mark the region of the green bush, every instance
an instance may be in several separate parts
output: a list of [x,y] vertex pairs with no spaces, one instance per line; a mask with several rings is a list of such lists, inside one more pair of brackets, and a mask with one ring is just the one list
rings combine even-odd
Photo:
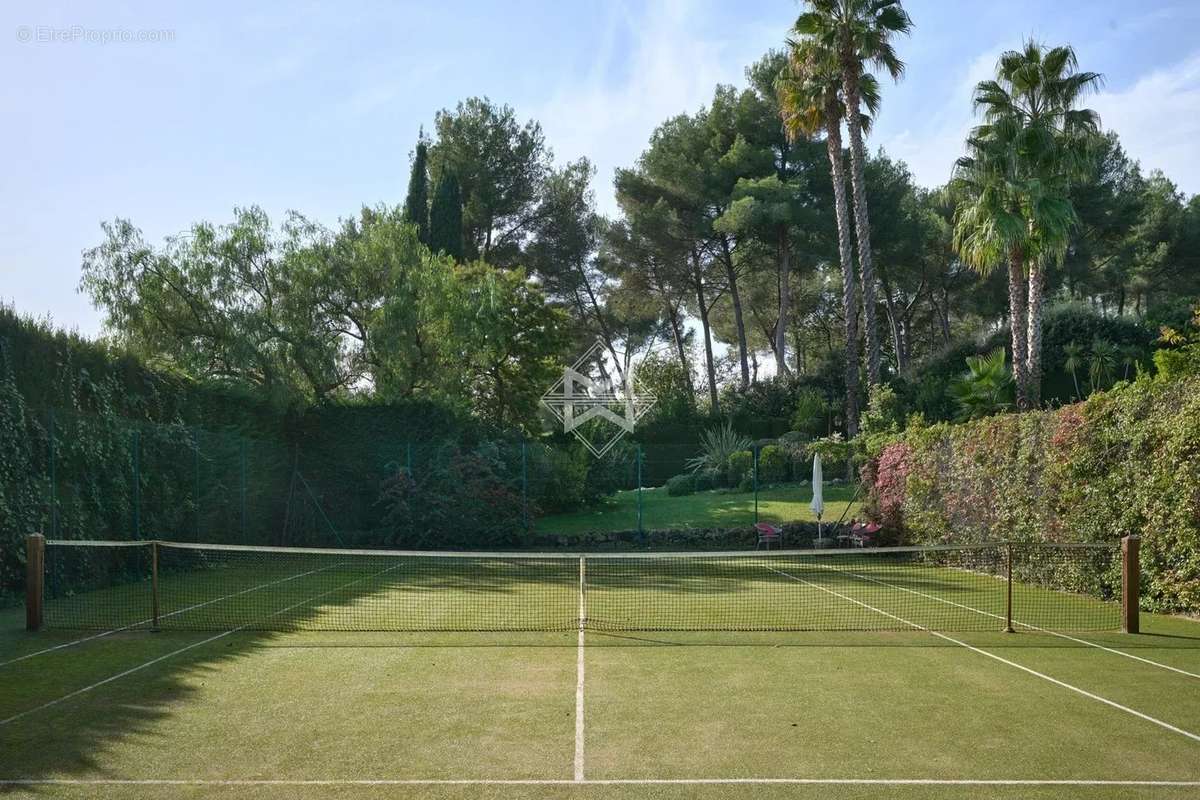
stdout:
[[680,474],[668,479],[666,484],[667,494],[670,496],[680,496],[692,494],[695,490],[695,483],[693,475],[689,474]]
[[792,418],[792,424],[793,430],[800,432],[808,438],[824,435],[828,432],[829,424],[829,417],[832,409],[831,405],[820,391],[812,388],[801,388],[797,393],[795,401],[795,411]]
[[753,453],[749,450],[740,450],[729,454],[726,470],[729,486],[740,486],[744,479],[752,475],[753,463]]
[[1147,376],[1091,396],[1086,402],[1051,411],[999,415],[966,423],[908,427],[863,468],[870,495],[867,502],[880,520],[902,528],[906,539],[917,543],[976,542],[1000,540],[1061,542],[1096,541],[1115,543],[1121,536],[1138,535],[1142,538],[1143,608],[1159,611],[1200,611],[1200,376],[1174,380]]
[[785,480],[787,476],[788,457],[784,449],[777,445],[766,445],[759,452],[758,475],[759,485],[775,483],[779,483]]
[[721,471],[713,468],[704,468],[693,474],[695,491],[708,491],[722,486],[723,477]]

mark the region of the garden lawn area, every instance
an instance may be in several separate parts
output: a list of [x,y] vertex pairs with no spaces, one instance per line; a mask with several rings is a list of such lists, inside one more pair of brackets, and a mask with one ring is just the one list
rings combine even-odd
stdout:
[[[735,527],[752,525],[755,521],[755,497],[753,492],[705,491],[683,496],[669,496],[665,487],[642,489],[642,517],[644,529]],[[536,521],[535,528],[538,533],[563,534],[628,530],[637,529],[638,490],[627,490],[602,503],[577,512],[544,516]],[[816,520],[809,506],[812,498],[812,485],[786,484],[760,490],[758,494],[758,520],[778,523]],[[845,514],[847,519],[860,512],[861,504],[855,500],[853,487],[845,485],[826,485],[824,493],[825,507],[823,520],[836,523],[850,504],[855,507]]]

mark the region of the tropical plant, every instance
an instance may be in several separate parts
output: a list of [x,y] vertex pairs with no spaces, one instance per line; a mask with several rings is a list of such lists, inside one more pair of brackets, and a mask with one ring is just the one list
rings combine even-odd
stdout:
[[1114,344],[1104,339],[1095,338],[1091,346],[1088,360],[1089,378],[1092,392],[1098,391],[1113,381],[1116,366],[1120,358],[1120,351]]
[[998,348],[985,355],[966,357],[968,369],[962,376],[950,385],[950,391],[960,410],[959,420],[975,419],[1007,411],[1012,407],[1014,382],[1011,372],[1006,363],[1006,354],[1004,348]]
[[748,451],[752,445],[752,439],[734,431],[732,424],[727,422],[724,426],[704,431],[701,435],[701,454],[690,459],[686,463],[687,468],[692,472],[711,467],[725,472],[732,454],[742,451]]
[[1003,261],[1008,263],[1010,320],[1018,405],[1035,408],[1040,402],[1042,309],[1045,270],[1049,263],[1062,263],[1077,216],[1069,193],[1072,183],[1085,174],[1098,142],[1099,119],[1093,110],[1077,108],[1079,100],[1102,84],[1099,73],[1077,71],[1077,59],[1070,45],[1048,49],[1031,40],[1019,51],[1004,52],[999,61],[995,78],[978,83],[973,102],[983,115],[983,124],[974,129],[967,142],[968,154],[957,161],[954,184],[960,199],[955,215],[955,245],[966,263],[984,274]]
[[875,313],[875,284],[864,173],[866,158],[863,140],[864,128],[862,111],[863,93],[862,76],[866,65],[882,68],[897,81],[905,69],[892,44],[893,36],[911,31],[912,22],[898,0],[808,0],[809,10],[799,16],[793,29],[797,36],[810,38],[826,53],[835,54],[841,80],[845,114],[850,140],[851,178],[866,331],[868,383],[873,386],[880,382],[880,345]]
[[[845,347],[844,364],[847,431],[851,437],[857,433],[859,411],[858,320],[850,236],[850,222],[846,196],[846,186],[841,137],[841,121],[846,112],[842,99],[840,73],[834,53],[812,39],[794,38],[788,41],[788,65],[780,76],[777,86],[785,129],[792,140],[824,131],[831,175],[838,240],[839,263],[842,276],[842,305]],[[873,76],[863,73],[859,82],[861,98],[873,116],[879,104],[878,86]],[[862,124],[869,126],[871,117],[862,115]]]
[[1082,399],[1082,394],[1080,390],[1077,373],[1084,365],[1084,351],[1081,345],[1076,342],[1071,342],[1063,347],[1065,358],[1063,366],[1071,375],[1075,390],[1076,399]]

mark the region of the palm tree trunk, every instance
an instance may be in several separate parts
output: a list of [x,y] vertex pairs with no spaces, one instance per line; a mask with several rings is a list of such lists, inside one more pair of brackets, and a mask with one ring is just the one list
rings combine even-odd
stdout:
[[880,347],[876,314],[875,279],[872,256],[869,218],[864,175],[865,155],[863,142],[858,75],[860,66],[855,58],[852,63],[848,60],[843,60],[843,89],[846,102],[846,115],[850,139],[851,179],[855,226],[857,237],[866,341],[868,384],[873,387],[880,383]]
[[780,376],[787,376],[791,374],[786,361],[786,337],[791,298],[790,293],[790,242],[788,229],[786,225],[780,227],[779,236],[779,309],[775,335],[775,353],[777,368],[776,374]]
[[851,251],[849,212],[847,206],[844,170],[842,156],[840,119],[834,108],[827,111],[827,153],[830,160],[838,234],[838,245],[843,287],[842,297],[845,331],[845,375],[846,391],[845,424],[847,439],[857,435],[859,410],[858,389],[858,345],[857,312]]
[[722,248],[723,260],[726,270],[738,341],[738,350],[741,378],[740,386],[744,389],[750,384],[750,377],[747,340],[745,329],[743,311],[738,285],[737,276],[727,238],[721,234],[720,239]]
[[1012,364],[1018,407],[1023,409],[1028,408],[1027,347],[1028,320],[1027,307],[1028,298],[1022,253],[1015,248],[1010,254],[1009,263],[1009,312],[1012,347]]
[[705,348],[706,366],[707,377],[710,397],[711,411],[715,414],[719,413],[719,400],[712,344],[711,332],[708,315],[708,307],[703,288],[703,279],[701,271],[699,253],[694,249],[692,253],[693,271],[693,284],[697,299],[697,310],[700,317]]
[[1032,261],[1029,266],[1028,289],[1028,328],[1026,382],[1026,398],[1029,408],[1036,408],[1040,406],[1040,394],[1042,377],[1041,362],[1042,336],[1042,317],[1044,274],[1041,266]]

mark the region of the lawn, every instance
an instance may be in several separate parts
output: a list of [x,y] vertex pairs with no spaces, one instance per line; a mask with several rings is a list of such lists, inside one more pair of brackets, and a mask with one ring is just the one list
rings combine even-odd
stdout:
[[[644,529],[735,527],[752,525],[755,521],[755,495],[751,492],[706,491],[684,496],[670,496],[664,487],[642,489],[642,525]],[[619,491],[616,496],[599,505],[571,513],[544,516],[535,522],[538,533],[572,534],[638,529],[638,491]],[[777,522],[816,521],[810,507],[812,489],[810,485],[789,484],[760,490],[758,494],[758,521]],[[853,506],[845,515],[847,519],[859,512],[860,507],[853,488],[843,485],[825,486],[825,509],[823,520],[836,523],[849,506]]]
[[[781,632],[588,630],[490,633],[333,630],[363,614],[394,622],[392,614],[436,603],[456,614],[489,614],[499,600],[536,609],[560,583],[545,577],[481,575],[464,586],[456,561],[443,574],[424,569],[422,584],[377,568],[374,582],[302,570],[284,595],[275,576],[247,588],[244,576],[202,575],[214,596],[179,613],[206,621],[207,630],[22,632],[20,609],[0,611],[0,794],[49,798],[380,798],[384,797],[577,799],[790,798],[841,800],[880,796],[953,800],[1082,797],[1098,800],[1195,797],[1200,781],[1200,624],[1145,613],[1142,636],[1103,631],[999,633],[989,612],[1002,587],[979,576],[935,567],[909,572],[802,570],[784,558],[734,563],[719,576],[646,573],[633,582],[598,555],[584,596],[591,614],[694,611],[721,625],[720,610],[792,609],[820,627],[851,623],[859,630]],[[312,632],[247,631],[253,619],[277,622],[297,607]],[[1059,622],[1071,623],[1073,596],[1045,597],[1035,607],[1061,610]],[[85,593],[70,602],[103,605],[107,596]]]

